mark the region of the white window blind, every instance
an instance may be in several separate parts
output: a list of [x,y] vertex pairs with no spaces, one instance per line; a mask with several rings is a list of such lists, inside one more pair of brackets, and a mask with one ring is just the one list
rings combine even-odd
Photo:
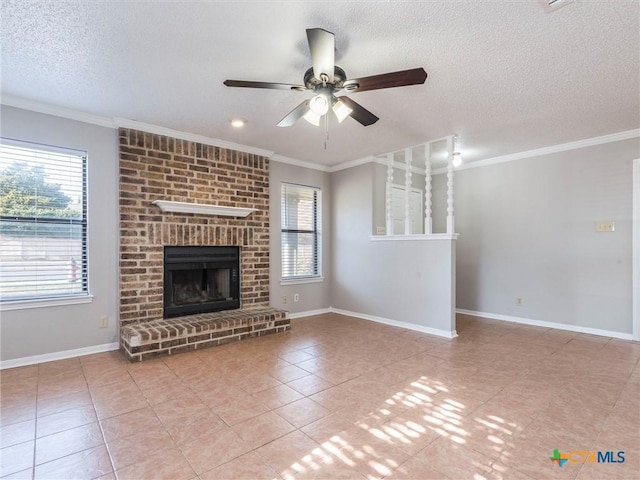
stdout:
[[88,295],[87,265],[86,153],[8,140],[0,139],[0,302],[84,295]]
[[320,189],[312,187],[283,183],[281,193],[281,239],[282,279],[291,279],[320,276],[320,232],[321,228],[320,213]]

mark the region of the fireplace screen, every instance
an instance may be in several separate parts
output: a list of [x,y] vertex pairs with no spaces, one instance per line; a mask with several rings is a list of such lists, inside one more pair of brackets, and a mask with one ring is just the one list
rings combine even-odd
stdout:
[[239,293],[239,247],[165,247],[164,278],[164,317],[169,318],[184,315],[240,308]]

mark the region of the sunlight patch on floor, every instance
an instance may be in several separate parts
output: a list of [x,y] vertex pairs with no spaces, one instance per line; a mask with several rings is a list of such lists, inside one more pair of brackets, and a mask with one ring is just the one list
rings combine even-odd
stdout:
[[[376,478],[358,469],[358,465],[367,465],[372,473],[379,476],[388,476],[401,465],[388,455],[383,455],[372,445],[377,444],[401,448],[413,445],[429,432],[435,432],[440,438],[447,438],[457,445],[465,445],[475,436],[474,440],[480,440],[479,434],[473,434],[464,426],[475,422],[483,428],[483,441],[487,442],[492,450],[501,453],[508,444],[502,437],[513,435],[519,425],[494,415],[471,418],[462,416],[467,406],[452,396],[446,385],[439,381],[422,376],[383,401],[383,405],[378,409],[369,413],[365,420],[353,422],[358,427],[370,435],[371,444],[365,440],[351,441],[338,434],[333,436],[282,473],[285,478],[294,478],[298,476],[306,476],[311,472],[329,468],[343,467],[352,470],[356,469],[369,478]],[[486,479],[482,472],[499,473],[505,467],[477,464],[479,472],[474,474],[473,478],[479,480]],[[406,414],[410,414],[411,419],[399,420]],[[386,421],[387,417],[394,420]]]

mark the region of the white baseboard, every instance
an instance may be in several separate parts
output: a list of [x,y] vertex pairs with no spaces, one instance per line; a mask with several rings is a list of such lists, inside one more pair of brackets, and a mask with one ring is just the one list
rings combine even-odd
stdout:
[[575,325],[563,324],[519,317],[462,309],[456,309],[456,313],[479,317],[527,325],[543,327],[601,336],[609,337],[626,340],[632,340],[634,335],[619,332],[592,328]]
[[308,311],[293,313],[289,313],[288,316],[289,319],[296,319],[301,318],[318,315],[324,314],[331,313],[331,309],[329,308],[325,308],[323,309],[319,309]]
[[108,343],[110,344],[105,344],[88,347],[45,354],[0,361],[0,370],[31,365],[81,356],[92,354],[118,350],[119,348],[119,343]]
[[342,315],[354,317],[388,325],[407,329],[450,339],[457,337],[457,333],[455,330],[451,331],[447,331],[410,323],[360,313],[348,311],[331,307],[330,308],[331,313],[336,313]]

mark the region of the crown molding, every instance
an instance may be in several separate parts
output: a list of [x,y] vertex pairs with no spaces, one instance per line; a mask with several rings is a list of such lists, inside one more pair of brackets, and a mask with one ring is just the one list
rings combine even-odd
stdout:
[[0,99],[0,104],[8,106],[73,120],[109,128],[116,129],[118,126],[112,118],[95,115],[71,109],[11,95],[3,94]]
[[[640,138],[640,129],[636,129],[585,139],[577,141],[526,151],[470,162],[458,167],[454,170],[459,171],[503,163],[556,153],[599,145],[636,138]],[[433,171],[433,174],[437,174],[446,173],[446,168],[441,168]]]
[[[635,138],[640,138],[640,129],[636,129],[595,137],[526,151],[470,162],[455,168],[455,171],[458,171],[503,163],[572,150],[625,140]],[[378,156],[369,156],[360,159],[346,162],[330,167],[328,171],[333,172],[350,168],[371,162],[383,165],[387,165],[386,161]],[[432,170],[433,175],[447,173],[447,167]],[[425,174],[425,170],[417,167],[412,167],[412,172],[416,173]],[[404,165],[396,162],[393,168],[406,169]]]
[[369,163],[375,162],[375,157],[371,155],[358,159],[345,162],[329,167],[328,166],[328,171],[332,173],[335,172],[362,165]]
[[[109,128],[130,128],[171,137],[267,157],[273,161],[331,173],[373,162],[387,164],[372,155],[331,166],[290,158],[276,154],[272,151],[180,131],[119,117],[112,118],[100,116],[3,93],[0,97],[0,104],[96,125]],[[539,156],[593,146],[640,137],[640,128],[607,135],[526,151],[466,163],[454,170],[458,171],[509,162]],[[439,174],[447,172],[446,168],[433,169],[433,174]],[[421,169],[413,167],[412,171],[423,173]],[[395,167],[402,168],[399,164]]]
[[271,157],[274,152],[258,148],[189,133],[119,117],[109,118],[71,109],[11,95],[1,94],[0,104],[8,106],[64,118],[113,129],[121,128],[129,128],[180,139],[190,141],[267,157]]
[[239,151],[266,157],[274,156],[274,152],[258,148],[235,143],[172,129],[145,123],[120,117],[116,117],[114,120],[117,126],[123,128],[128,128],[146,132],[209,145],[227,149]]
[[[271,160],[296,166],[332,173],[370,163],[375,163],[386,166],[388,164],[384,160],[372,155],[330,166],[289,158],[275,153],[271,158]],[[425,174],[425,170],[417,167],[412,167],[411,172]],[[395,162],[394,167],[402,170],[406,169],[404,165],[397,162]]]
[[331,172],[330,167],[323,165],[311,162],[296,159],[284,156],[277,154],[272,154],[269,160],[277,162],[283,163],[299,167],[311,169],[320,171],[325,172]]

